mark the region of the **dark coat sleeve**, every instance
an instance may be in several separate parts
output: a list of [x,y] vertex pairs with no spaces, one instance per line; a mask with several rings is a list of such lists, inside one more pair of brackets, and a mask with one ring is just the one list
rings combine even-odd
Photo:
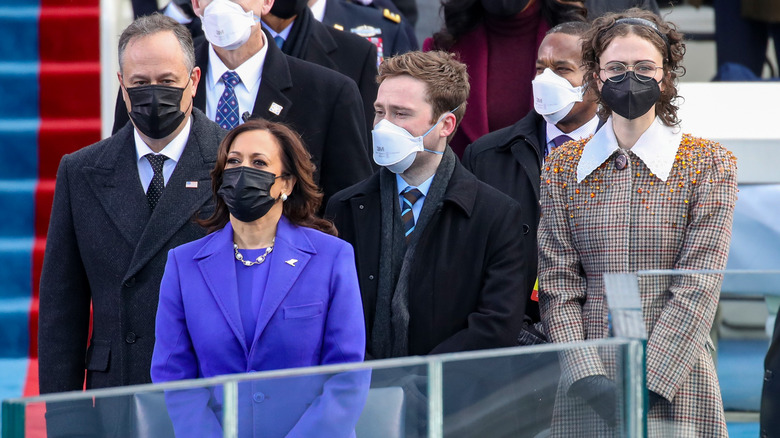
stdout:
[[58,171],[51,218],[49,226],[40,286],[39,351],[39,386],[42,394],[83,389],[85,370],[85,358],[89,328],[91,292],[76,239],[71,207],[69,180],[69,155],[62,157]]
[[343,80],[330,113],[329,127],[324,146],[320,172],[320,185],[323,191],[323,206],[327,205],[329,198],[340,190],[359,182],[371,175],[372,171],[365,146],[367,139],[364,127],[365,119],[362,107],[360,94],[354,82]]

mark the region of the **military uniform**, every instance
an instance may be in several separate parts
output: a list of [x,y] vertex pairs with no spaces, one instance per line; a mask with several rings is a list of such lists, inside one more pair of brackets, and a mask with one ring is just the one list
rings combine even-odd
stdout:
[[402,19],[401,15],[388,9],[379,9],[343,0],[326,0],[327,4],[322,22],[337,29],[350,32],[366,38],[377,47],[378,63],[385,58],[419,49],[413,30],[409,24]]

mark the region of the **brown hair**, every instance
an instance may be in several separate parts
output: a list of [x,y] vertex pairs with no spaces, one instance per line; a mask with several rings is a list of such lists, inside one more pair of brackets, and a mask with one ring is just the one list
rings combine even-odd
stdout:
[[229,151],[236,138],[242,133],[255,130],[263,130],[269,132],[279,144],[283,172],[282,177],[294,176],[297,180],[292,191],[283,205],[283,214],[295,225],[312,228],[336,236],[337,232],[332,222],[315,216],[322,202],[322,193],[314,181],[315,166],[311,160],[311,156],[296,133],[286,125],[261,119],[250,119],[245,123],[229,131],[220,144],[217,153],[216,165],[211,172],[213,197],[216,206],[214,212],[209,218],[197,221],[200,225],[207,228],[210,233],[222,228],[229,222],[229,211],[226,204],[217,193],[223,182],[223,174]]
[[[583,61],[587,69],[584,80],[586,87],[594,91],[600,105],[599,115],[604,119],[611,114],[611,110],[603,102],[597,85],[600,78],[600,70],[599,57],[615,38],[634,34],[652,43],[663,56],[663,89],[659,100],[655,105],[656,115],[668,126],[678,125],[680,121],[677,116],[678,107],[675,102],[678,98],[676,85],[679,77],[686,74],[681,62],[686,51],[682,33],[678,32],[675,25],[664,21],[654,13],[637,8],[633,8],[618,14],[610,13],[596,19],[583,39]],[[636,18],[649,21],[657,26],[657,30],[649,26],[634,22],[626,22],[616,23],[616,21],[625,18]]]
[[[412,51],[384,60],[378,70],[377,82],[381,84],[386,78],[408,75],[425,83],[426,91],[425,101],[432,106],[433,116],[431,123],[435,122],[445,113],[453,110],[456,120],[456,129],[462,120],[465,112],[470,89],[469,78],[466,65],[458,61],[453,54],[442,51],[434,51],[428,52]],[[455,129],[448,140],[455,134]]]

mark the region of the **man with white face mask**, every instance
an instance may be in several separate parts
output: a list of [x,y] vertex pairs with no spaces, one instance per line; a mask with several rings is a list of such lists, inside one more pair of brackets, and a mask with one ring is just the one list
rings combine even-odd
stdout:
[[[360,94],[354,81],[335,71],[285,55],[262,29],[261,18],[270,12],[275,0],[192,0],[193,11],[201,18],[205,39],[195,44],[196,63],[202,70],[202,78],[192,104],[225,129],[231,129],[241,123],[245,117],[258,117],[287,124],[300,134],[318,170],[315,182],[323,189],[325,201],[334,193],[369,176],[372,171],[366,146],[368,142]],[[127,122],[127,112],[122,104],[115,113],[115,132]]]
[[[328,204],[325,217],[333,219],[341,237],[354,246],[367,332],[367,358],[374,359],[443,353],[513,346],[522,323],[526,298],[521,286],[526,283],[522,232],[514,225],[521,220],[520,206],[510,198],[478,180],[463,168],[448,143],[464,114],[469,90],[466,66],[454,59],[452,53],[436,52],[410,52],[387,59],[380,65],[373,134],[374,161],[382,168],[370,178],[335,195]],[[426,410],[414,404],[424,402],[426,390],[418,386],[426,380],[405,375],[382,383],[403,386],[407,394],[406,437],[425,436],[425,419],[414,416]],[[492,371],[468,382],[480,382],[478,387],[460,388],[459,394],[470,394],[448,404],[446,413],[457,411],[504,386],[511,370]]]
[[481,180],[512,197],[523,206],[522,228],[525,235],[525,254],[528,272],[523,290],[528,290],[527,314],[534,323],[540,321],[537,296],[533,291],[538,261],[536,234],[539,218],[539,187],[541,167],[547,154],[565,141],[590,137],[601,124],[595,113],[597,108],[593,94],[582,90],[584,69],[581,56],[581,37],[590,27],[585,22],[569,22],[558,25],[549,31],[539,47],[537,61],[537,75],[533,82],[534,110],[515,124],[483,136],[468,147],[462,158],[463,165]]
[[525,295],[518,292],[524,282],[523,237],[514,224],[520,220],[520,206],[513,200],[478,180],[463,168],[447,144],[464,113],[469,87],[466,67],[446,52],[410,52],[385,60],[379,70],[379,87],[373,136],[374,159],[382,168],[368,179],[337,194],[328,205],[326,217],[333,218],[341,237],[353,244],[366,317],[368,340],[367,351],[370,358],[386,358],[513,346],[524,314]]

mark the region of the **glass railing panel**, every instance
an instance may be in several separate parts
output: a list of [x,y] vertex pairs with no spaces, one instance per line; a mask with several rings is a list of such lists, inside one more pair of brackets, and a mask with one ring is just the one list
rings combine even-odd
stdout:
[[[646,417],[649,436],[716,435],[724,423],[731,436],[759,436],[762,393],[766,380],[764,365],[780,300],[780,271],[727,270],[723,271],[641,271],[637,273],[636,285],[640,295],[648,338],[647,355],[648,386],[661,388],[672,397],[671,404],[680,415],[661,415],[657,408],[651,409]],[[659,403],[663,410],[667,401]]]
[[[443,399],[444,437],[517,437],[572,436],[600,436],[608,433],[617,436],[632,436],[631,428],[637,420],[635,411],[628,411],[643,396],[633,379],[642,375],[642,364],[641,342],[630,344],[625,341],[610,340],[580,345],[557,345],[537,347],[519,347],[513,350],[475,353],[472,358],[461,357],[456,360],[444,359],[443,366]],[[606,373],[604,379],[584,386],[572,383],[591,373],[597,362],[598,372]]]

